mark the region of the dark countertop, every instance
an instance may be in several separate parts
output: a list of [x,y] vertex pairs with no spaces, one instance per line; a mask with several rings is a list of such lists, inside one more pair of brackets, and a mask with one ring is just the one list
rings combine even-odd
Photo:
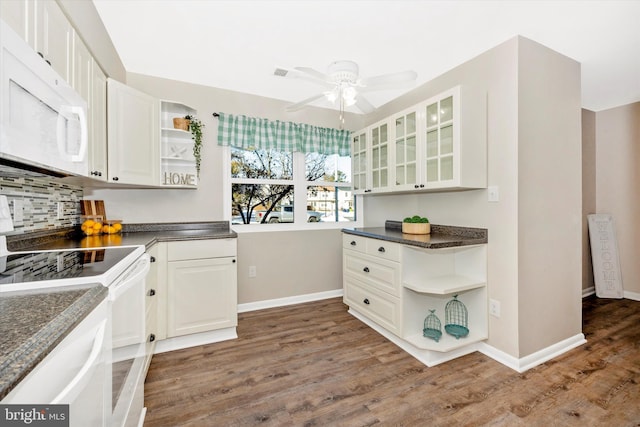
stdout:
[[[0,401],[11,390],[73,330],[107,295],[108,289],[99,284],[92,285],[54,288],[17,292],[0,293]],[[23,235],[7,236],[8,250],[16,251],[95,248],[99,247],[143,245],[147,249],[158,242],[209,239],[236,238],[237,234],[230,229],[228,221],[214,222],[139,224],[123,224],[123,234],[91,236],[87,237],[78,234],[78,230],[72,227],[50,231],[36,232]]]
[[342,230],[345,234],[350,234],[414,246],[430,249],[439,249],[453,247],[483,244],[488,243],[488,234],[486,229],[478,228],[450,226],[431,224],[431,234],[425,235],[415,235],[402,233],[402,226],[400,221],[386,221],[385,227],[346,228]]
[[108,289],[99,284],[86,285],[19,292],[0,293],[0,401],[42,360],[107,296]]
[[230,229],[229,222],[225,221],[216,221],[212,222],[174,223],[140,224],[123,224],[123,232],[119,234],[91,236],[81,236],[76,229],[68,228],[51,233],[30,233],[29,237],[15,236],[7,236],[7,243],[10,251],[67,249],[144,245],[147,249],[157,242],[211,239],[237,238],[237,233]]

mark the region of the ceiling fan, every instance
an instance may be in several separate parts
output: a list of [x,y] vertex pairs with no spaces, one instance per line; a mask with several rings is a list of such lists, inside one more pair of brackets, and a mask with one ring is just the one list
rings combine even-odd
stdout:
[[417,73],[413,71],[406,71],[365,78],[359,77],[359,67],[355,62],[347,60],[333,61],[328,67],[326,75],[310,67],[295,67],[293,72],[277,68],[274,74],[279,76],[305,79],[325,87],[325,91],[296,103],[289,105],[286,111],[296,111],[319,99],[324,97],[332,103],[339,102],[341,123],[343,123],[344,108],[352,105],[365,114],[374,111],[375,107],[363,97],[362,93],[398,87],[414,81],[417,77]]

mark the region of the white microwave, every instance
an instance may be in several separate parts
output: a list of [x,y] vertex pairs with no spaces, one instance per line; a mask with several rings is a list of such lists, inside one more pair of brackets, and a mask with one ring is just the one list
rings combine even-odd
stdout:
[[62,78],[22,39],[4,21],[0,21],[0,158],[67,175],[88,176],[87,133],[87,104],[75,90]]

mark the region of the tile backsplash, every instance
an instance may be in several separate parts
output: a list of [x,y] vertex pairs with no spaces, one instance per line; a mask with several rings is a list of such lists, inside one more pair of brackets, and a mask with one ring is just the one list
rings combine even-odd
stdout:
[[8,234],[12,235],[36,231],[51,230],[64,227],[72,227],[80,222],[80,201],[83,196],[82,187],[65,183],[59,179],[54,178],[34,172],[15,169],[8,166],[0,165],[0,195],[7,195],[14,225],[14,232]]

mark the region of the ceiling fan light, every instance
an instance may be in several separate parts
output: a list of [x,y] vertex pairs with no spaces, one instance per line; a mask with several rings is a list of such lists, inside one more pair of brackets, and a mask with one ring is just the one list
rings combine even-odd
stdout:
[[338,98],[338,94],[336,90],[332,90],[334,91],[330,91],[324,92],[324,94],[328,101],[332,103],[335,103]]
[[350,87],[345,88],[343,91],[343,98],[347,106],[351,106],[355,104],[356,102],[357,92],[355,88],[350,86]]

